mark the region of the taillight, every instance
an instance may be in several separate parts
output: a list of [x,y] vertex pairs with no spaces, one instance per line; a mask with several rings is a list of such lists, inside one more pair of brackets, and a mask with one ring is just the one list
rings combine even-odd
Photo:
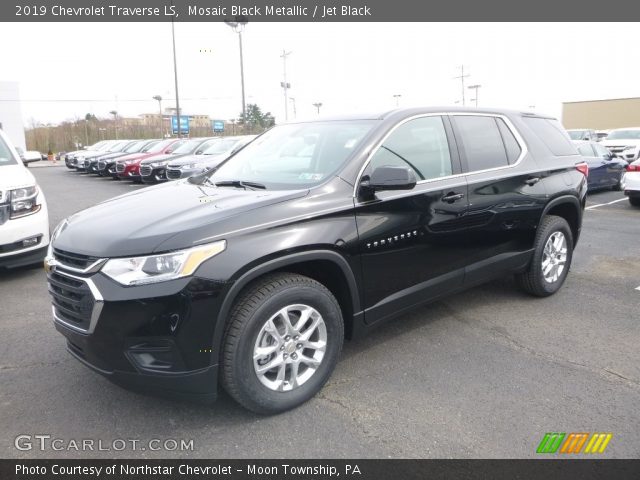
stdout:
[[588,177],[589,170],[588,165],[586,162],[582,162],[578,164],[574,167],[586,177]]
[[626,168],[627,171],[630,172],[639,172],[640,170],[640,165],[629,164]]

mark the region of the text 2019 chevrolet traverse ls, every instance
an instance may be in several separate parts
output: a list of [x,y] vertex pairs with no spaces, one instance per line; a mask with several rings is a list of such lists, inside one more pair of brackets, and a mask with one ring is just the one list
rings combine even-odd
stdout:
[[56,228],[46,263],[55,326],[66,338],[69,352],[82,362],[120,385],[207,400],[215,399],[219,383],[244,407],[263,414],[283,411],[301,404],[319,391],[334,370],[345,337],[353,338],[410,308],[500,276],[515,274],[521,288],[540,298],[555,293],[565,281],[580,232],[587,187],[587,167],[558,121],[540,115],[500,110],[424,109],[400,109],[379,115],[286,124],[272,128],[211,172],[121,196],[69,217]]

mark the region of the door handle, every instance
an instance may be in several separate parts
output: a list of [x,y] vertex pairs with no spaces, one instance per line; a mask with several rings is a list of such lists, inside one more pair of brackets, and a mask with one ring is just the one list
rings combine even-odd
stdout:
[[528,178],[525,182],[527,185],[532,186],[539,182],[541,178],[537,177],[531,177],[533,178]]
[[442,201],[449,203],[452,203],[463,198],[464,194],[460,193],[450,192],[449,193],[442,197]]

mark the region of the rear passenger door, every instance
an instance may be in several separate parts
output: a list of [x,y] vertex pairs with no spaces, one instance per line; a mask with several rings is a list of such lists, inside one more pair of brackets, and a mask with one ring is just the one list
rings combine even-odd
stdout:
[[452,123],[460,155],[462,167],[466,175],[468,187],[468,209],[465,220],[468,253],[465,274],[465,284],[479,283],[490,277],[497,277],[508,271],[526,265],[529,259],[529,251],[533,244],[537,226],[546,202],[546,193],[534,160],[528,153],[524,141],[507,117],[498,114],[451,114]]

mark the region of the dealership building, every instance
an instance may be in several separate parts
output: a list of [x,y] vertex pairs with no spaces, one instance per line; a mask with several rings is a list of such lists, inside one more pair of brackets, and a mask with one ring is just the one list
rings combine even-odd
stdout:
[[576,129],[585,128],[599,130],[606,130],[629,127],[640,127],[640,97],[628,98],[584,101],[572,102],[564,102],[562,110],[562,122],[565,128],[570,129]]
[[0,128],[7,134],[14,146],[19,147],[26,151],[26,146],[24,129],[19,92],[19,84],[16,82],[8,82],[0,81]]

